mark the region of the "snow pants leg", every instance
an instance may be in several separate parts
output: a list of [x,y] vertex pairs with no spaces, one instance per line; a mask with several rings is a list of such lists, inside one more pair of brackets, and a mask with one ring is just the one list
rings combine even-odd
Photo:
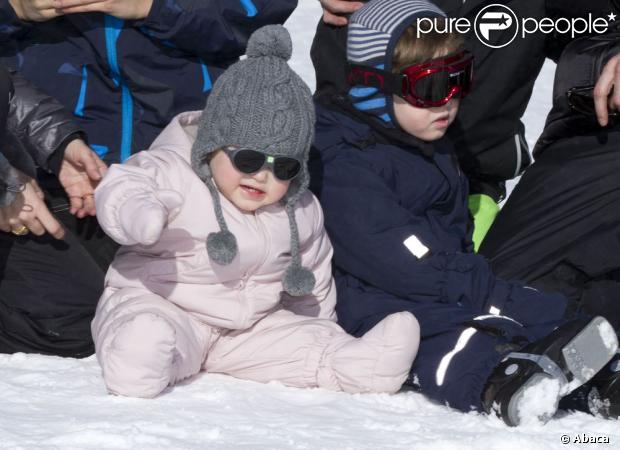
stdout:
[[92,327],[97,353],[107,388],[110,392],[122,395],[140,397],[155,397],[167,387],[204,369],[209,372],[226,374],[239,378],[262,382],[276,380],[293,387],[318,387],[349,392],[396,392],[405,380],[417,351],[419,336],[419,327],[414,317],[408,313],[397,314],[387,319],[360,340],[345,333],[341,327],[332,321],[296,315],[289,311],[279,310],[268,315],[246,330],[225,330],[208,326],[167,300],[139,289],[126,288],[115,292],[105,292]]
[[163,391],[167,386],[198,373],[201,369],[213,332],[210,327],[201,323],[186,312],[171,302],[156,295],[140,289],[128,288],[111,293],[107,290],[103,296],[110,295],[105,300],[100,302],[92,328],[96,351],[107,389],[112,393],[135,397],[154,397]]
[[488,311],[462,305],[425,301],[413,301],[393,296],[367,287],[363,289],[344,289],[339,285],[338,315],[345,329],[359,336],[384,317],[398,311],[410,311],[420,322],[421,334],[420,348],[407,382],[430,399],[463,411],[483,410],[481,397],[489,377],[494,369],[507,354],[549,334],[556,327],[566,322],[563,318],[567,304],[567,298],[556,294],[544,294],[532,289],[499,281],[492,295],[497,298],[501,310],[492,314]]
[[277,380],[286,385],[303,388],[317,387],[348,392],[396,392],[405,380],[417,350],[419,331],[415,318],[409,314],[395,315],[360,339],[350,336],[337,324],[328,320],[296,315],[286,310],[278,310],[265,317],[248,330],[232,331],[222,334],[209,351],[205,365],[207,371],[227,374],[240,378],[262,382]]
[[620,158],[618,154],[619,139],[610,134],[607,141],[598,140],[595,136],[566,139],[545,150],[526,172],[500,212],[480,249],[480,253],[488,258],[495,273],[504,279],[517,279],[544,290],[562,292],[574,302],[574,308],[605,316],[617,329],[620,325],[620,177]]
[[[561,318],[537,324],[522,324],[509,317],[484,314],[477,315],[475,311],[449,305],[433,305],[434,307],[426,307],[416,308],[422,331],[422,338],[418,355],[412,367],[408,382],[418,389],[428,397],[438,402],[463,411],[482,410],[482,395],[488,379],[494,369],[508,353],[518,350],[528,343],[546,336],[557,326],[564,323]],[[445,321],[442,329],[433,329],[431,321],[439,315],[443,316]],[[425,327],[427,317],[430,327]]]

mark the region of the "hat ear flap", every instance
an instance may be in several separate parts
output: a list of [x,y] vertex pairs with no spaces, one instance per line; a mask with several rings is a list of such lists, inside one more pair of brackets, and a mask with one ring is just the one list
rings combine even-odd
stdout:
[[213,200],[214,212],[221,231],[208,234],[206,245],[208,254],[211,260],[220,265],[229,265],[234,259],[238,252],[238,245],[235,237],[228,229],[225,221],[223,215],[218,191],[213,182],[212,178],[209,177],[204,181],[209,190]]

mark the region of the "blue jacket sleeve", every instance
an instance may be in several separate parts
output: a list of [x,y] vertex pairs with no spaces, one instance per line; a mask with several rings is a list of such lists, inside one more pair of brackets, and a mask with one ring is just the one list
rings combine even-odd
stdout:
[[8,0],[0,0],[0,42],[5,42],[11,39],[15,39],[21,35],[28,32],[32,29],[32,25],[19,19]]
[[264,25],[282,23],[287,19],[297,5],[297,0],[155,0],[147,18],[134,22],[135,26],[152,38],[161,40],[165,45],[173,46],[206,59],[215,59],[219,60],[237,58],[245,52],[247,41],[252,32]]
[[320,197],[324,208],[326,228],[333,244],[335,265],[346,272],[386,292],[400,297],[418,301],[430,301],[460,304],[486,310],[491,306],[490,297],[497,281],[484,258],[473,253],[434,251],[431,245],[425,255],[410,249],[412,241],[426,246],[431,242],[438,243],[438,237],[433,235],[423,211],[415,214],[403,206],[384,178],[364,160],[337,158],[323,166],[323,177]]

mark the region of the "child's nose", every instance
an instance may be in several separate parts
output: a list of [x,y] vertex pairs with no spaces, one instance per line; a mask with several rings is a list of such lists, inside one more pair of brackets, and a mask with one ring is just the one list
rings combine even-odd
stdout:
[[254,179],[260,182],[266,182],[268,178],[269,174],[267,169],[265,169],[261,170],[253,175]]

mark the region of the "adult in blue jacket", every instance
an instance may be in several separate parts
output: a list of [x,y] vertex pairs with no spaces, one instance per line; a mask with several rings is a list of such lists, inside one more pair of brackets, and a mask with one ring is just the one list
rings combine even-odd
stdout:
[[109,1],[75,0],[10,0],[0,2],[0,62],[6,66],[20,71],[30,82],[65,105],[74,115],[77,122],[88,134],[90,146],[108,163],[122,161],[135,152],[146,149],[172,117],[183,111],[202,109],[213,82],[225,68],[243,54],[250,34],[259,27],[272,23],[283,23],[296,6],[296,0],[121,0]]
[[[264,25],[284,22],[296,5],[296,0],[5,0],[0,3],[0,64],[20,73],[42,92],[58,100],[72,116],[78,130],[86,133],[90,145],[107,164],[121,162],[135,152],[147,149],[162,128],[179,112],[203,108],[213,82],[224,69],[242,55],[251,32]],[[66,141],[50,146],[28,148],[27,156],[37,167],[36,177],[49,209],[64,226],[64,241],[57,240],[51,235],[0,233],[0,323],[11,319],[11,330],[0,327],[0,352],[25,351],[81,357],[93,353],[89,324],[102,288],[105,273],[117,247],[100,229],[95,219],[82,212],[72,215],[74,199],[68,197],[53,169],[63,160]]]

